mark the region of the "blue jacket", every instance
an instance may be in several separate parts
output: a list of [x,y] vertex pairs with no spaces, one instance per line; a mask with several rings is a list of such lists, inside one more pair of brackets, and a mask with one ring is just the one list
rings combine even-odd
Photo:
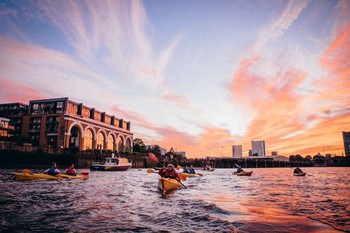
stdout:
[[53,167],[50,168],[45,171],[48,175],[52,175],[55,176],[61,172],[56,168],[51,168]]

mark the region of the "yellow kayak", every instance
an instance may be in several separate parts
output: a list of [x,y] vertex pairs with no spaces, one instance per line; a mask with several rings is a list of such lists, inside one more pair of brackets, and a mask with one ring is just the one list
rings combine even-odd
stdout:
[[175,189],[181,186],[181,183],[174,179],[169,178],[165,178],[163,177],[159,179],[158,186],[161,191],[167,192],[171,190]]
[[54,176],[42,173],[35,174],[27,173],[14,173],[17,179],[22,181],[25,180],[35,180],[42,179],[53,180],[62,179],[63,177],[58,176]]
[[14,173],[14,174],[18,180],[24,181],[25,180],[38,180],[42,179],[51,180],[56,180],[65,178],[68,179],[87,179],[88,177],[88,175],[80,175],[74,176],[63,174],[55,176],[50,175],[42,173],[36,173],[38,174],[32,173]]
[[59,176],[63,178],[74,179],[86,179],[90,177],[87,175],[80,175],[80,174],[75,176],[73,175],[62,174]]
[[180,172],[178,173],[181,179],[181,176],[188,177],[193,177],[197,176],[197,174],[193,174],[189,173]]

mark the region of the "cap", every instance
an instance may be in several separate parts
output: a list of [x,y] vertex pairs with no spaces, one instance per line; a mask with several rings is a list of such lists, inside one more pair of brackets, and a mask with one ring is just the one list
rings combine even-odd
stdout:
[[170,163],[170,164],[167,165],[167,167],[173,167],[174,169],[174,165]]

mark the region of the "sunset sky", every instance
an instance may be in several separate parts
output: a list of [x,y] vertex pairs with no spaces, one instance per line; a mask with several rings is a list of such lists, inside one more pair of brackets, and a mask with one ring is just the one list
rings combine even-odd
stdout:
[[302,1],[268,0],[259,1],[247,0],[217,0],[118,1],[114,0],[106,1],[30,1],[17,1],[0,1],[0,103],[17,102],[27,103],[34,99],[65,97],[131,122],[131,129],[135,138],[140,138],[147,144],[156,144],[169,150],[172,146],[176,151],[185,151],[188,158],[211,156],[232,156],[232,145],[243,145],[243,152],[246,157],[252,140],[265,140],[267,156],[273,151],[286,156],[294,154],[309,155],[329,153],[343,155],[342,131],[350,131],[350,1],[320,0]]

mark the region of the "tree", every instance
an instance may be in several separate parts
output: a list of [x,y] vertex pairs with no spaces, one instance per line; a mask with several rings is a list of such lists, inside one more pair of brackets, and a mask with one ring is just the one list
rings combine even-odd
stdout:
[[133,152],[137,152],[142,153],[146,152],[146,147],[143,141],[141,141],[143,140],[139,138],[135,138],[133,141]]
[[147,152],[151,152],[152,153],[158,157],[162,156],[161,155],[161,151],[159,146],[157,145],[152,146],[154,147],[149,147],[147,150]]
[[294,155],[290,155],[289,157],[289,161],[292,162],[296,161],[296,156]]
[[305,159],[300,155],[298,153],[296,156],[295,154],[296,160],[296,161],[301,162]]

